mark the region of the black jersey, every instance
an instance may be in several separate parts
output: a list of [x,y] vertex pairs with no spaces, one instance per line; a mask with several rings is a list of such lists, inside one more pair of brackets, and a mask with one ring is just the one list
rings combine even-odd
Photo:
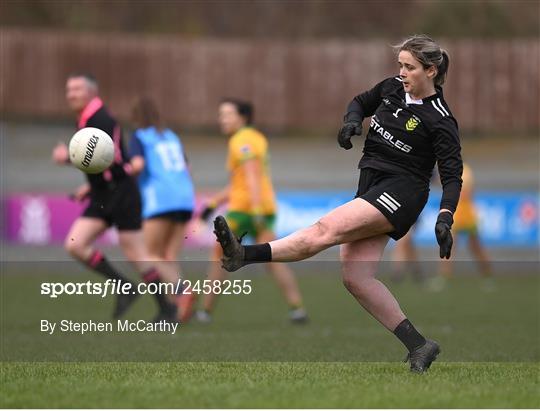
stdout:
[[421,100],[411,100],[404,90],[401,78],[393,77],[378,83],[374,88],[355,97],[349,105],[346,120],[356,119],[360,121],[366,117],[372,116],[363,151],[364,154],[359,163],[359,168],[371,168],[395,174],[407,174],[428,184],[437,161],[443,192],[440,207],[455,211],[459,198],[461,187],[462,164],[458,125],[443,97],[442,88],[436,87],[436,94]]
[[127,154],[122,139],[122,131],[120,126],[114,118],[110,114],[99,98],[94,98],[83,111],[78,122],[78,129],[86,127],[94,127],[103,130],[113,139],[115,151],[113,164],[104,172],[96,174],[86,174],[91,187],[91,195],[105,193],[109,190],[114,188],[120,182],[127,178],[131,178],[126,171],[126,163],[128,160]]

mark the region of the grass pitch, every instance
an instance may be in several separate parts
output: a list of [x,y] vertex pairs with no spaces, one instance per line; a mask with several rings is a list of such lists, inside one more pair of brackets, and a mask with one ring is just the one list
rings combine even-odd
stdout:
[[393,363],[197,363],[72,363],[4,364],[2,372],[2,407],[112,408],[116,407],[141,408],[153,407],[168,408],[232,407],[237,408],[376,408],[380,407],[405,408],[504,408],[539,407],[538,378],[540,367],[536,364],[496,363],[437,363],[427,375],[411,375],[402,364]]
[[[421,375],[410,374],[407,365],[400,362],[406,354],[400,343],[360,308],[335,277],[328,275],[300,275],[299,279],[312,320],[309,324],[297,328],[286,321],[287,309],[273,283],[266,277],[253,275],[253,292],[250,296],[221,297],[213,323],[206,326],[194,323],[182,326],[177,335],[108,335],[101,334],[49,336],[39,334],[39,320],[68,318],[108,320],[113,302],[90,296],[67,297],[54,301],[38,295],[40,281],[84,281],[97,278],[89,274],[70,276],[64,270],[45,273],[26,269],[34,274],[2,276],[2,314],[0,407],[114,408],[119,407],[224,407],[254,408],[261,407],[357,408],[368,407],[420,408],[424,407],[463,408],[540,408],[539,301],[539,277],[535,275],[497,277],[495,291],[482,292],[480,279],[473,277],[456,277],[442,293],[428,293],[410,281],[390,286],[409,316],[422,332],[440,342],[443,352],[427,374]],[[155,309],[151,298],[145,295],[127,316],[132,319],[151,318]],[[310,265],[305,271],[316,272],[317,265]]]

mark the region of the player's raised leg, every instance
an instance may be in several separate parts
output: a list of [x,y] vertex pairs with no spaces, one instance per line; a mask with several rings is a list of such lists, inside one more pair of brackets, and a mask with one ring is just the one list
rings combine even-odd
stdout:
[[271,242],[272,261],[294,261],[306,259],[332,246],[376,235],[390,232],[393,228],[384,215],[373,206],[363,199],[356,198],[330,212],[313,225],[290,236]]
[[223,265],[226,270],[234,271],[247,264],[259,262],[288,262],[304,260],[332,246],[390,232],[394,228],[381,212],[362,198],[356,198],[330,212],[313,225],[297,231],[289,236],[267,243],[250,246],[241,246],[223,218],[219,215],[214,222],[216,235],[224,251]]

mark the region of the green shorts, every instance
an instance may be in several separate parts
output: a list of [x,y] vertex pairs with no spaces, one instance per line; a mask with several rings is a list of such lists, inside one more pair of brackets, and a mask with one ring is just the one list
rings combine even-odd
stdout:
[[454,227],[454,231],[455,231],[457,235],[473,235],[478,234],[478,228],[476,223],[475,222],[471,224]]
[[275,222],[276,218],[275,214],[268,215],[264,215],[261,222],[257,223],[251,214],[237,211],[229,211],[226,216],[226,219],[231,229],[238,238],[245,233],[251,237],[256,238],[261,233],[265,231],[274,231]]

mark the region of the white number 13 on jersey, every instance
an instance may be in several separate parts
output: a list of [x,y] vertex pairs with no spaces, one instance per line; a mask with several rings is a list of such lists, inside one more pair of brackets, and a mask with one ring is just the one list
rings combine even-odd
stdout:
[[170,171],[182,171],[185,167],[185,161],[180,150],[179,149],[178,145],[171,142],[161,142],[156,145],[156,150],[160,157],[163,165],[164,169]]

